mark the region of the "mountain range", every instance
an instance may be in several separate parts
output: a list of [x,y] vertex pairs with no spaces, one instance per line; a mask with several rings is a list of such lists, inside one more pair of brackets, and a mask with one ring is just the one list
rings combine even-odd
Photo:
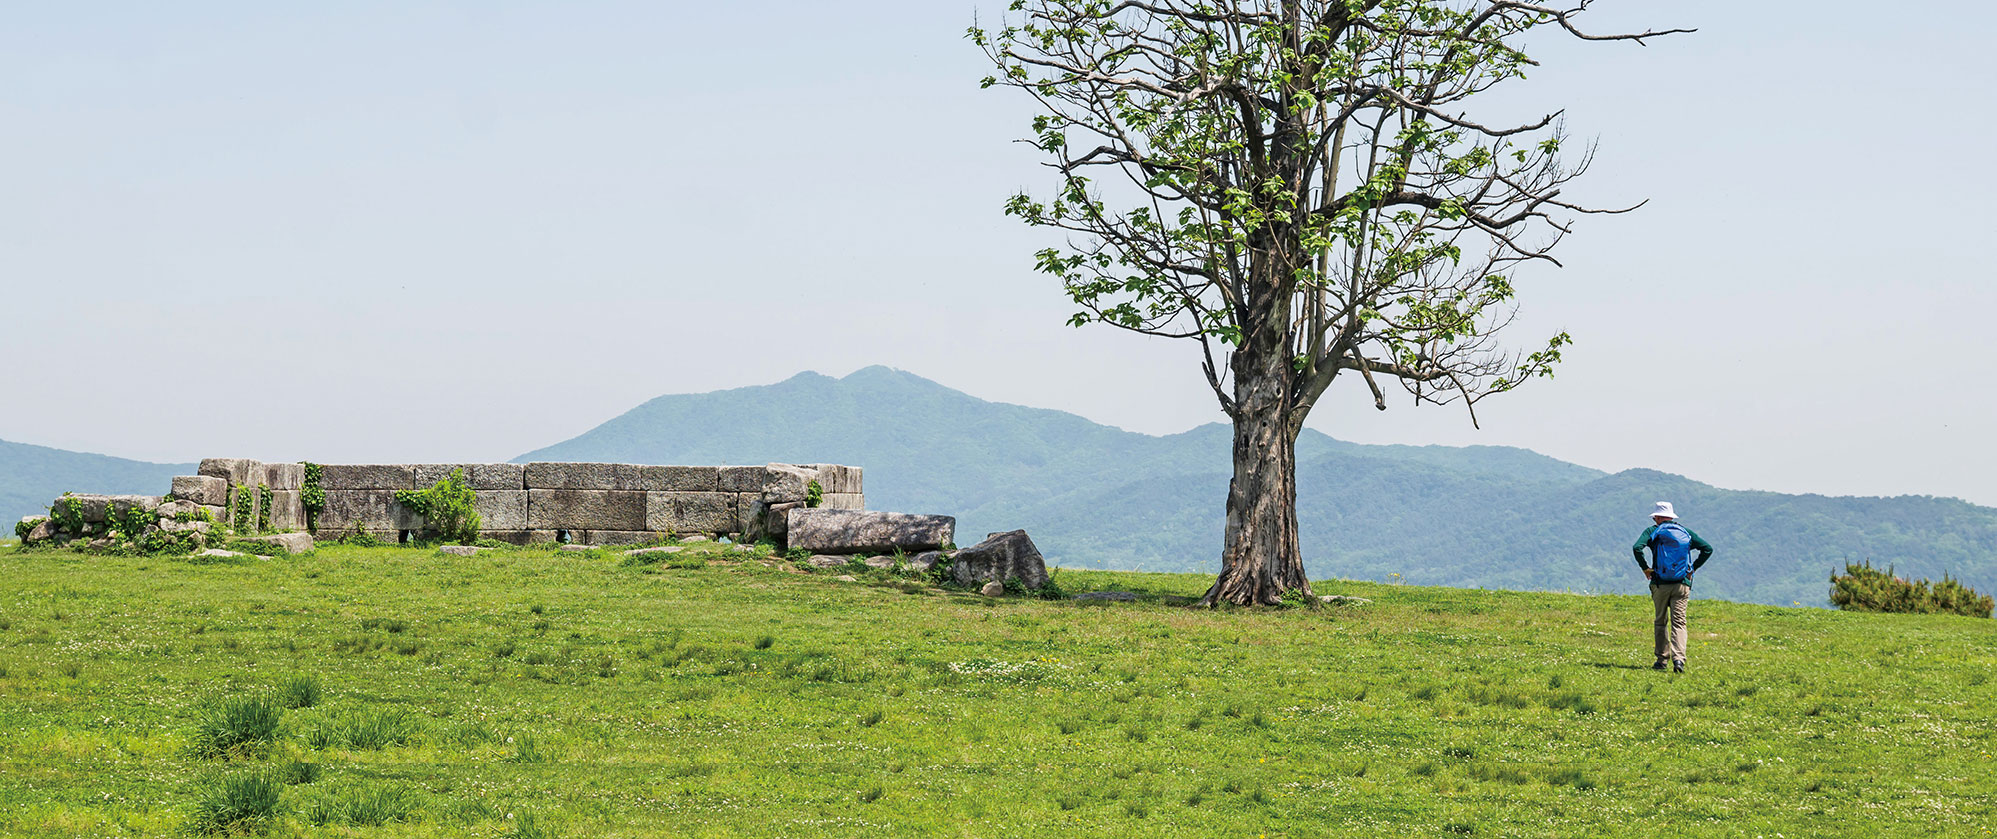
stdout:
[[[1307,429],[1298,440],[1299,528],[1307,569],[1313,578],[1340,577],[1470,587],[1636,593],[1645,587],[1629,551],[1655,500],[1673,500],[1688,525],[1717,546],[1716,558],[1694,581],[1701,596],[1783,605],[1826,605],[1829,575],[1851,560],[1895,567],[1902,575],[1938,578],[1947,573],[1985,592],[1997,582],[1997,510],[1934,497],[1860,498],[1728,490],[1645,468],[1609,474],[1513,447],[1362,446]],[[569,460],[664,463],[836,462],[863,466],[869,508],[956,514],[962,543],[992,531],[1026,528],[1052,562],[1073,567],[1214,572],[1219,562],[1231,440],[1229,428],[1215,423],[1166,437],[1127,432],[1063,412],[989,402],[904,372],[873,366],[839,379],[808,372],[774,385],[657,398],[570,440],[525,454],[515,460]]]
[[[1722,489],[1648,468],[1606,473],[1513,447],[1363,446],[1307,429],[1298,440],[1299,528],[1307,569],[1314,579],[1347,578],[1468,587],[1636,593],[1644,586],[1628,550],[1655,500],[1673,500],[1689,526],[1718,547],[1714,561],[1694,580],[1699,596],[1782,605],[1827,605],[1828,576],[1851,560],[1895,567],[1902,576],[1954,577],[1986,593],[1997,586],[1997,510],[1937,497],[1831,497]],[[1218,570],[1231,432],[1219,423],[1164,437],[1128,432],[1058,411],[985,401],[909,373],[872,366],[839,379],[808,372],[772,385],[657,397],[570,440],[520,455],[513,460],[713,464],[831,462],[863,466],[868,508],[956,515],[962,544],[999,530],[1026,528],[1051,563],[1072,567],[1207,572]],[[0,511],[16,516],[39,511],[64,489],[157,493],[172,475],[191,473],[192,464],[155,464],[0,442]]]

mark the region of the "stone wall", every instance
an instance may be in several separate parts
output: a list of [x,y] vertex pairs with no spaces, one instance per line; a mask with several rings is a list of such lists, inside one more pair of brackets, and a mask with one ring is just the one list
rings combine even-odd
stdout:
[[[834,464],[768,464],[760,466],[676,466],[592,463],[492,464],[323,464],[319,481],[326,500],[311,532],[318,538],[333,538],[359,530],[391,543],[419,538],[426,521],[394,498],[397,490],[426,489],[460,469],[473,490],[484,537],[520,544],[557,541],[591,545],[631,544],[678,534],[784,542],[788,510],[806,507],[811,481],[819,482],[824,509],[864,510],[862,469]],[[195,475],[171,479],[172,512],[198,509],[240,533],[305,531],[308,521],[303,496],[306,469],[302,463],[267,464],[248,459],[203,459]],[[81,498],[84,536],[103,536],[111,510],[120,503],[165,509],[162,496],[85,496]]]
[[461,469],[474,492],[484,537],[521,544],[558,541],[597,545],[627,544],[654,540],[668,534],[781,539],[785,511],[806,505],[809,483],[817,480],[823,493],[821,507],[838,509],[865,509],[861,468],[829,464],[768,464],[760,466],[680,466],[590,463],[426,464],[323,465],[320,478],[326,501],[314,534],[328,538],[360,529],[388,542],[412,538],[425,527],[422,518],[395,501],[395,491],[426,488]]

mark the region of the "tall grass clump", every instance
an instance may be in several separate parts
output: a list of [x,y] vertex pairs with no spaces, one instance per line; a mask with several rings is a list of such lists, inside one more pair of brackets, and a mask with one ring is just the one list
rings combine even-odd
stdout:
[[305,674],[289,677],[278,689],[278,701],[285,709],[299,709],[315,707],[323,698],[323,690],[316,676]]
[[283,710],[275,701],[263,696],[225,698],[211,703],[201,711],[191,746],[192,753],[201,758],[252,756],[262,753],[275,741]]
[[282,812],[282,781],[261,770],[218,777],[204,784],[195,806],[190,826],[194,832],[211,835],[230,835],[260,833],[272,824]]
[[1872,568],[1868,561],[1856,565],[1847,563],[1845,575],[1832,575],[1830,599],[1839,609],[1850,611],[1957,614],[1990,619],[1997,604],[1992,596],[1981,594],[1946,575],[1938,584],[1925,579],[1911,581],[1895,576],[1891,565],[1884,573]]

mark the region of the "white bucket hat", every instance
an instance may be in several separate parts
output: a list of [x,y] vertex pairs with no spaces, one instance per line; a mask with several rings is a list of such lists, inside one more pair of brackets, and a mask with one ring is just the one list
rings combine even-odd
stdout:
[[1657,501],[1651,517],[1662,517],[1672,519],[1676,518],[1675,512],[1673,506],[1670,502],[1662,501]]

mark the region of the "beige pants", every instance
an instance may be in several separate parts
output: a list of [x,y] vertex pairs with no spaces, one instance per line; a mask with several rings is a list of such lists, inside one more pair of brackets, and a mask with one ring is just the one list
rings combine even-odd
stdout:
[[1685,661],[1688,631],[1687,626],[1687,609],[1691,588],[1683,583],[1653,583],[1650,587],[1654,608],[1654,642],[1656,656],[1676,661]]

